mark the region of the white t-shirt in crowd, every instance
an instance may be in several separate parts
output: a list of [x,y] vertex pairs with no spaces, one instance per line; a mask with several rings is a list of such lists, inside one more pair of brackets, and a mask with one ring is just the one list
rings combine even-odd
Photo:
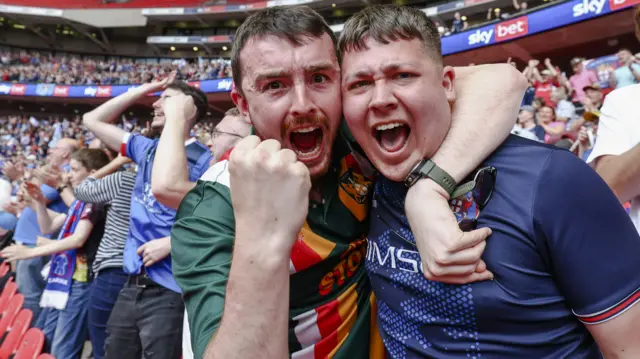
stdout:
[[[635,84],[618,89],[608,94],[601,109],[599,124],[595,145],[587,160],[588,164],[594,162],[598,157],[608,155],[620,155],[631,149],[640,142],[640,84]],[[640,195],[632,200],[631,205],[631,218],[640,233]]]
[[183,330],[182,351],[182,359],[194,359],[194,354],[191,345],[191,339],[189,326],[187,312],[185,309],[184,316]]

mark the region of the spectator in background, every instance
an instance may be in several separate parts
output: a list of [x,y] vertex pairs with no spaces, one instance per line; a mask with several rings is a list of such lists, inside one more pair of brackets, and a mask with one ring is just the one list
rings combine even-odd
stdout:
[[535,89],[535,96],[543,99],[547,105],[552,102],[551,97],[551,93],[553,89],[561,85],[558,80],[558,73],[548,58],[545,61],[545,69],[540,72],[537,67],[539,65],[539,61],[535,59],[529,60],[527,68],[523,72],[523,73],[533,85]]
[[575,148],[576,154],[581,159],[586,162],[592,151],[595,144],[595,134],[597,133],[598,123],[597,121],[593,121],[589,122],[586,122],[585,125],[580,128],[577,138],[576,142],[577,144],[577,148]]
[[539,125],[543,128],[545,132],[544,141],[547,144],[554,144],[561,139],[565,132],[565,124],[556,120],[555,108],[545,105],[537,112],[536,117]]
[[123,268],[123,254],[128,232],[132,192],[135,184],[136,174],[130,171],[119,171],[123,165],[132,162],[129,158],[120,155],[107,165],[103,167],[94,173],[78,186],[74,188],[74,194],[78,200],[88,203],[106,206],[106,221],[104,235],[100,242],[92,267],[95,277],[89,290],[88,328],[93,350],[93,359],[103,359],[105,354],[104,348],[106,336],[107,322],[120,292],[128,277]]
[[556,121],[563,122],[568,125],[572,121],[576,118],[576,110],[575,105],[571,102],[567,100],[568,96],[566,90],[562,87],[556,87],[552,92],[550,98],[551,98],[551,102],[556,104],[555,113],[556,111]]
[[[53,185],[44,183],[44,177],[52,178],[46,174],[55,166],[61,168],[64,172],[68,171],[71,153],[79,147],[76,141],[69,139],[62,139],[57,142],[55,147],[50,151],[50,155],[47,159],[49,170],[41,169],[39,178],[35,178],[35,183],[39,183],[41,191],[46,201],[47,208],[57,213],[66,213],[68,208],[63,199],[62,194],[68,197],[70,189],[65,184]],[[40,274],[48,261],[49,257],[34,257],[17,261],[16,269],[16,280],[19,290],[25,297],[24,308],[29,309],[34,313],[32,323],[36,322],[41,311],[40,302],[42,293],[45,288],[46,283]],[[42,233],[38,224],[38,218],[34,209],[28,205],[21,210],[14,236],[15,242],[31,248],[36,246],[38,237],[49,238],[51,234]],[[54,181],[59,182],[59,171],[53,170]],[[26,192],[22,191],[21,195],[26,196]]]
[[[5,246],[10,242],[7,240],[11,238],[17,224],[17,220],[15,216],[8,212],[0,211],[0,245]],[[0,247],[0,251],[4,248]]]
[[[208,169],[211,155],[208,149],[189,138],[191,128],[206,114],[207,98],[201,91],[182,82],[173,82],[174,75],[170,75],[167,79],[140,86],[106,102],[83,117],[83,122],[105,145],[114,150],[120,149],[121,154],[130,158],[139,166],[131,202],[130,229],[124,252],[124,268],[130,277],[120,293],[108,322],[105,350],[105,359],[116,359],[146,356],[156,359],[180,359],[184,307],[180,290],[173,276],[170,253],[171,245],[169,234],[175,218],[175,210],[161,203],[155,189],[158,183],[151,181],[155,157],[164,158],[158,153],[160,144],[172,137],[167,132],[180,131],[179,143],[186,147],[187,156],[183,165],[190,181],[195,181]],[[162,90],[160,98],[154,104],[154,117],[150,127],[163,130],[159,141],[128,133],[111,123],[125,110],[145,96]],[[173,186],[174,171],[164,179],[168,186]],[[170,191],[165,199],[179,197],[177,191]]]
[[585,112],[599,112],[603,104],[603,100],[604,96],[598,84],[593,84],[583,88],[585,95],[584,106],[585,104]]
[[515,10],[514,14],[515,13],[526,12],[528,8],[528,3],[525,1],[518,2],[518,0],[513,0],[513,6]]
[[571,99],[576,106],[582,105],[585,97],[584,88],[598,83],[598,78],[594,72],[586,70],[584,63],[584,59],[577,57],[571,60],[570,64],[574,73],[569,80],[572,92]]
[[536,125],[534,117],[535,111],[532,106],[523,106],[520,110],[517,122],[512,133],[522,137],[526,138],[540,142],[544,142],[545,136],[545,132],[544,128],[539,125]]
[[251,128],[250,123],[239,111],[236,106],[225,112],[225,117],[216,125],[211,134],[211,146],[209,146],[213,154],[212,156],[211,163],[213,164],[219,161],[222,156],[234,147],[239,140],[249,135]]
[[462,19],[460,12],[455,12],[454,15],[454,19],[452,23],[451,32],[452,33],[456,33],[461,32],[467,29],[468,28],[468,24],[466,20],[467,19]]
[[[50,353],[59,359],[74,359],[80,357],[87,335],[88,289],[92,278],[91,265],[104,229],[104,208],[75,200],[71,205],[67,213],[50,213],[46,207],[47,200],[38,185],[26,182],[25,187],[30,197],[30,202],[37,214],[39,227],[42,233],[51,234],[59,231],[57,240],[52,240],[42,237],[37,238],[38,247],[29,247],[17,244],[4,249],[0,253],[6,260],[12,261],[53,255],[46,285],[40,304],[44,308],[36,325],[45,332],[47,345],[50,349]],[[70,166],[69,182],[71,186],[78,186],[87,176],[108,163],[108,157],[103,151],[95,149],[81,149],[72,154]]]
[[537,97],[536,96],[531,104],[531,105],[536,112],[541,108],[546,105],[546,104],[543,98]]
[[640,80],[640,60],[633,56],[631,52],[627,49],[620,49],[617,54],[619,65],[615,70],[611,69],[611,73],[609,77],[609,81],[611,88],[616,89],[624,87],[638,83]]

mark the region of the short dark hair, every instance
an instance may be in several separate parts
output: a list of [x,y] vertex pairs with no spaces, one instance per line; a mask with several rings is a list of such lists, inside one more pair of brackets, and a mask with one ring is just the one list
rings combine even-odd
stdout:
[[371,6],[357,13],[347,20],[342,31],[338,41],[338,48],[341,56],[348,51],[357,51],[366,49],[365,38],[370,37],[381,44],[387,44],[393,41],[418,39],[424,44],[425,48],[435,61],[442,62],[441,42],[438,30],[434,23],[420,10],[412,7],[387,4]]
[[84,148],[76,151],[71,154],[70,158],[79,162],[81,165],[89,170],[97,170],[107,165],[110,161],[107,155],[103,150],[99,149],[92,149]]
[[209,107],[207,98],[204,92],[197,88],[189,85],[185,82],[181,81],[174,81],[166,87],[169,89],[173,89],[181,92],[184,94],[192,97],[197,110],[194,124],[197,123],[204,118]]
[[309,38],[321,38],[325,33],[329,35],[334,45],[337,43],[335,35],[322,16],[308,6],[277,6],[260,11],[248,17],[237,30],[234,36],[231,54],[231,59],[233,80],[238,91],[243,94],[241,85],[242,73],[240,59],[240,53],[248,41],[253,38],[262,38],[268,36],[275,36],[287,40],[296,46],[302,46]]

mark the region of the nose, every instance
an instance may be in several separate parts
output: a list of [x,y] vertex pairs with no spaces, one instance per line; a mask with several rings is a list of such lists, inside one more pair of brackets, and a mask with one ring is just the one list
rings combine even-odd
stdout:
[[162,106],[162,98],[159,99],[152,104],[152,107],[155,108],[161,108]]
[[312,114],[315,112],[315,106],[311,100],[305,84],[297,83],[293,85],[292,94],[293,95],[292,104],[290,110],[293,116],[296,117],[304,116]]
[[397,99],[394,95],[389,87],[383,82],[378,82],[374,84],[372,99],[370,103],[370,109],[383,112],[394,110],[397,107],[398,103]]

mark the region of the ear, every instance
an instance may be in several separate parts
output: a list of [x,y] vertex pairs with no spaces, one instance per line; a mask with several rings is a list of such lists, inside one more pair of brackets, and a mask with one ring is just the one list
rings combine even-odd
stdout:
[[444,66],[442,74],[442,84],[447,100],[452,107],[456,99],[455,82],[455,72],[452,66]]
[[231,96],[232,100],[244,118],[251,122],[251,120],[249,112],[248,104],[246,100],[243,95],[239,92],[235,85],[231,92]]

